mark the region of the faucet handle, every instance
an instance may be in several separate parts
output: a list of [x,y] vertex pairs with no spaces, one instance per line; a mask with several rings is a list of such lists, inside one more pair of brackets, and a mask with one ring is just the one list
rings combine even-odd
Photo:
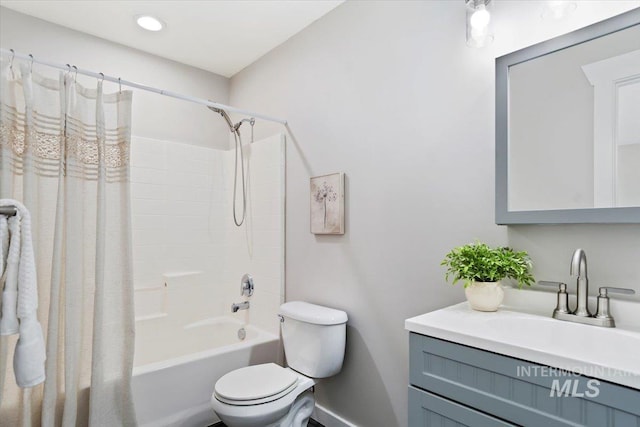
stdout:
[[241,291],[240,295],[243,296],[252,296],[254,292],[254,281],[251,275],[249,274],[245,274],[242,276],[241,283]]
[[594,317],[596,318],[603,319],[609,322],[609,326],[615,327],[615,322],[613,318],[610,313],[609,303],[608,292],[631,295],[636,293],[632,289],[613,287],[599,287],[599,294],[597,298],[597,309],[596,313]]
[[538,281],[538,284],[544,286],[557,286],[560,293],[561,292],[566,292],[567,285],[565,283],[552,281]]
[[608,297],[608,292],[620,294],[632,295],[635,294],[635,290],[626,288],[612,287],[601,287],[600,286],[599,291],[600,296],[604,297]]
[[554,316],[558,314],[558,313],[569,314],[570,312],[568,305],[568,295],[566,291],[567,287],[565,283],[560,282],[544,281],[539,281],[538,284],[545,286],[558,286],[557,299],[557,303],[556,307],[554,311]]

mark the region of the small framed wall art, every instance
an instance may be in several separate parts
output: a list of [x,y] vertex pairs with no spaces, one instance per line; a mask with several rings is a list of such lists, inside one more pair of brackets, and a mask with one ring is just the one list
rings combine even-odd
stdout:
[[334,173],[310,178],[310,215],[311,233],[316,234],[344,234],[344,173]]

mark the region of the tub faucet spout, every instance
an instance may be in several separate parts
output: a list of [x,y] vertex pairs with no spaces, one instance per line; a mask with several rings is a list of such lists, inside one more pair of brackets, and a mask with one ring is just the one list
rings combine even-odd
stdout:
[[240,310],[245,310],[249,309],[250,305],[249,301],[245,301],[241,303],[233,303],[231,307],[232,312],[235,313],[239,311]]
[[590,317],[591,315],[588,308],[588,288],[587,265],[587,261],[585,251],[582,249],[577,249],[574,253],[572,258],[570,272],[571,276],[577,276],[577,307],[574,313],[577,316]]

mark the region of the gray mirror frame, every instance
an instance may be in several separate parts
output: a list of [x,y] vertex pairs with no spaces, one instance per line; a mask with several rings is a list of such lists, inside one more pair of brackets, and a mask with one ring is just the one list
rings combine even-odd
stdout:
[[549,210],[523,211],[508,211],[508,100],[509,67],[520,63],[636,25],[640,25],[640,7],[627,12],[578,30],[497,58],[495,63],[496,75],[496,137],[495,145],[496,151],[495,220],[497,225],[524,224],[606,223],[640,223],[640,207],[605,208]]

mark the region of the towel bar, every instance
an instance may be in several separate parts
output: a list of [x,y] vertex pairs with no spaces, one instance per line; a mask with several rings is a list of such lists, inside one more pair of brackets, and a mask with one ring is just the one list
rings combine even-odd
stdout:
[[15,206],[0,206],[0,215],[10,216],[14,216],[17,214],[17,210]]

